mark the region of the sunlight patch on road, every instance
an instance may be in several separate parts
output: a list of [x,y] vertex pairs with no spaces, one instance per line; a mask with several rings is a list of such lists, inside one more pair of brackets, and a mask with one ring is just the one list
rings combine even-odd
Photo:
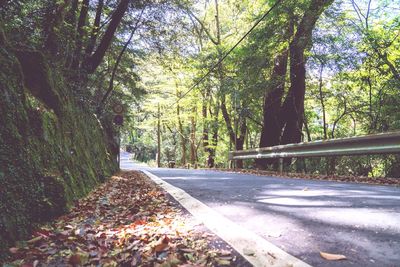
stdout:
[[304,190],[304,188],[300,189],[294,190],[277,190],[275,189],[270,191],[270,190],[261,191],[260,193],[263,195],[266,194],[276,196],[289,196],[287,197],[294,196],[337,196],[339,195],[337,191],[325,190],[320,190],[310,189]]
[[[210,178],[208,177],[201,177],[185,176],[174,176],[172,177],[162,177],[162,179],[169,180],[210,180]],[[220,177],[222,178],[218,178],[218,180],[230,180],[233,178],[225,177]]]
[[310,199],[310,200],[305,199],[293,198],[282,197],[280,198],[270,198],[258,199],[257,202],[259,202],[269,204],[279,205],[296,206],[330,206],[334,205],[335,206],[342,205],[342,203],[341,202],[327,201],[314,200]]
[[[330,208],[328,209],[314,210],[314,216],[318,218],[323,221],[331,223],[352,226],[356,228],[368,228],[377,230],[382,228],[381,225],[385,225],[385,229],[381,230],[387,231],[391,233],[395,232],[400,233],[400,215],[395,213],[392,214],[384,213],[378,210],[363,208],[365,209],[355,208],[347,209],[337,208]],[[337,216],[338,213],[341,216]]]

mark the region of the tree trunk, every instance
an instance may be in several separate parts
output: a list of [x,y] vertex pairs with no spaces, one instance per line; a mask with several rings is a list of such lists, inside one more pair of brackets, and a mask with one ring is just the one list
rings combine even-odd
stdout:
[[71,4],[69,0],[65,0],[57,4],[55,9],[50,7],[46,12],[43,28],[44,34],[45,32],[44,50],[48,51],[51,55],[56,56],[59,51],[59,43],[57,39],[57,30],[61,27],[68,9],[67,7]]
[[263,109],[264,118],[260,141],[260,147],[267,147],[277,145],[279,144],[281,132],[281,124],[279,116],[281,109],[282,99],[284,91],[285,83],[285,79],[287,70],[288,52],[287,50],[280,55],[275,59],[275,63],[271,79],[273,83],[273,87],[268,89],[265,94],[265,97]]
[[0,0],[0,8],[2,8],[7,4],[8,0]]
[[[238,136],[232,126],[231,119],[227,110],[226,104],[225,101],[225,97],[223,96],[221,100],[221,109],[223,117],[225,121],[228,132],[229,138],[230,138],[230,142],[234,144],[235,146],[235,150],[243,150],[244,143],[247,131],[247,126],[246,119],[244,118],[239,118],[239,127],[240,135]],[[243,168],[243,160],[237,160],[236,163],[236,167],[239,168]]]
[[[207,109],[207,105],[208,93],[206,92],[204,92],[203,97],[202,110],[203,130],[203,136],[202,141],[203,139],[203,144],[204,152],[209,155],[210,155],[209,138],[209,128]],[[207,162],[206,166],[210,168],[214,166],[209,166],[208,161]]]
[[[324,67],[324,63],[322,61],[321,64],[319,74],[319,87],[318,85],[319,93],[319,99],[321,104],[323,120],[323,131],[324,135],[323,138],[324,140],[328,139],[327,128],[326,116],[326,112],[325,101],[322,89],[323,87],[323,80],[322,76]],[[329,175],[334,173],[335,165],[335,158],[333,157],[326,157],[327,164],[326,167],[326,173]]]
[[76,70],[79,66],[81,61],[82,53],[83,42],[85,38],[85,29],[87,18],[89,7],[89,0],[83,0],[79,17],[77,29],[77,34],[76,41],[75,50],[72,63],[70,68]]
[[210,128],[212,133],[210,153],[208,157],[208,165],[211,167],[215,167],[215,163],[216,149],[218,143],[219,123],[219,115],[220,107],[218,97],[215,102],[215,108],[213,114],[212,112],[213,119],[212,124]]
[[331,4],[334,0],[313,0],[304,14],[293,40],[290,44],[290,77],[291,85],[283,107],[283,121],[285,122],[284,131],[281,142],[282,144],[297,143],[301,141],[304,116],[305,79],[305,59],[304,52],[306,48],[311,42],[312,36],[312,32],[318,19],[327,6]]
[[115,64],[114,65],[108,88],[106,92],[102,98],[99,104],[97,111],[98,114],[100,114],[104,108],[108,99],[110,96],[114,88],[114,81],[117,70],[123,55],[132,39],[132,38],[134,34],[134,30],[129,37],[129,38],[125,44],[124,45],[120,53],[119,54]]
[[157,167],[160,168],[161,166],[161,123],[161,119],[160,104],[158,104],[158,111],[157,128],[157,155],[156,159],[157,163]]
[[324,65],[325,64],[321,63],[319,75],[319,87],[318,85],[319,93],[319,99],[321,104],[323,119],[323,124],[324,140],[326,140],[328,138],[327,129],[326,114],[325,101],[322,89],[323,87],[323,80],[322,76]]
[[307,142],[311,142],[312,141],[310,129],[309,130],[307,118],[305,115],[304,120],[304,125],[307,137]]
[[[242,118],[239,123],[240,133],[239,137],[236,136],[236,143],[235,145],[236,151],[243,150],[247,131],[247,126],[246,119],[244,118]],[[243,169],[244,165],[243,164],[243,160],[238,160],[236,163],[236,167],[240,169]]]
[[67,13],[66,17],[66,21],[74,27],[75,27],[76,23],[76,17],[78,8],[78,4],[79,0],[72,0],[72,2],[71,7]]
[[[284,132],[281,140],[281,144],[298,143],[302,141],[302,130],[304,119],[305,78],[306,80],[305,63],[305,58],[304,53],[306,48],[311,42],[312,36],[312,32],[318,19],[327,6],[331,4],[334,0],[312,0],[308,8],[305,12],[294,37],[289,47],[290,51],[290,77],[291,85],[287,96],[283,105],[283,112]],[[285,159],[285,165],[290,163],[291,159]]]
[[[194,116],[195,115],[191,116],[191,125],[190,144],[190,154],[191,164],[194,166],[196,164],[197,160],[197,156],[196,141],[196,121]],[[194,107],[193,113],[195,114],[196,110]]]
[[180,164],[183,166],[187,165],[186,164],[186,139],[183,132],[183,127],[182,122],[180,116],[180,107],[178,103],[177,108],[178,128],[181,142],[181,160]]
[[232,126],[231,119],[228,112],[226,105],[226,100],[224,95],[221,100],[221,104],[220,104],[223,117],[227,127],[228,133],[230,140],[231,143],[235,144],[235,140],[236,138],[234,130]]
[[111,43],[115,33],[126,11],[127,11],[130,0],[121,0],[119,4],[113,14],[110,22],[105,32],[103,37],[94,53],[88,58],[84,61],[84,69],[89,73],[93,73],[100,64],[105,54]]
[[95,19],[93,25],[91,34],[90,39],[86,48],[85,54],[85,58],[90,56],[92,53],[96,43],[99,31],[102,13],[104,5],[104,0],[99,0],[96,11]]
[[[278,145],[280,144],[283,126],[281,113],[282,109],[282,101],[285,88],[289,52],[289,48],[287,48],[274,58],[274,65],[270,80],[270,84],[265,90],[263,110],[263,121],[259,147],[268,147]],[[289,12],[290,19],[287,26],[286,31],[284,34],[288,41],[288,45],[290,44],[290,40],[294,33],[294,27],[295,23],[292,18],[294,15]],[[276,168],[278,164],[278,159],[261,159],[256,161],[257,168],[265,169],[267,165],[274,164]]]
[[[272,86],[266,89],[263,108],[263,125],[261,133],[260,142],[259,147],[268,147],[278,145],[280,141],[282,128],[280,115],[281,109],[282,99],[284,92],[288,58],[288,51],[286,50],[276,57],[274,66],[271,77]],[[272,164],[278,161],[274,159],[258,159],[256,162],[258,168],[264,169],[267,164]]]
[[304,111],[305,83],[305,71],[304,50],[296,46],[292,46],[290,50],[291,55],[290,56],[291,61],[290,66],[291,87],[283,105],[283,112],[284,130],[281,142],[281,144],[297,143],[301,142]]

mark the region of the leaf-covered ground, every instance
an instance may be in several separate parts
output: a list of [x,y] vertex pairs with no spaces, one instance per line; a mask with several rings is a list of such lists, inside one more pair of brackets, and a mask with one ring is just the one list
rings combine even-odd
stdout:
[[247,262],[227,245],[201,225],[146,176],[139,172],[121,172],[99,187],[85,198],[76,203],[71,212],[59,218],[49,225],[43,226],[36,230],[30,240],[18,242],[15,247],[10,248],[10,259],[3,266],[173,266],[250,266]]

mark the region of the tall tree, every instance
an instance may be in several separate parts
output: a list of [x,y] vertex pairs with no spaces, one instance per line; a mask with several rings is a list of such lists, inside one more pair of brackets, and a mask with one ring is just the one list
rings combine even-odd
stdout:
[[281,142],[282,144],[297,143],[302,140],[302,130],[304,118],[304,99],[306,87],[306,72],[305,68],[306,60],[304,53],[306,49],[310,44],[312,39],[312,32],[318,19],[322,13],[334,0],[313,0],[305,12],[293,38],[290,44],[290,81],[291,85],[287,96],[283,105],[283,112],[284,130]]

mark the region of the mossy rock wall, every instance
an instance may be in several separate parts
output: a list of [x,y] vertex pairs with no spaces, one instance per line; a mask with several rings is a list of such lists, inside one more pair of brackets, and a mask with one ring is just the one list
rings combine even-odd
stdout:
[[[0,259],[5,256],[6,249],[17,240],[29,237],[29,233],[36,224],[45,222],[65,212],[73,201],[85,195],[105,178],[117,170],[116,157],[111,154],[109,144],[113,143],[108,140],[99,121],[95,115],[81,106],[69,94],[61,77],[48,69],[41,55],[33,54],[41,60],[30,61],[27,54],[0,47],[0,213]],[[42,71],[27,77],[26,72],[38,71]],[[27,59],[28,63],[20,62]]]

